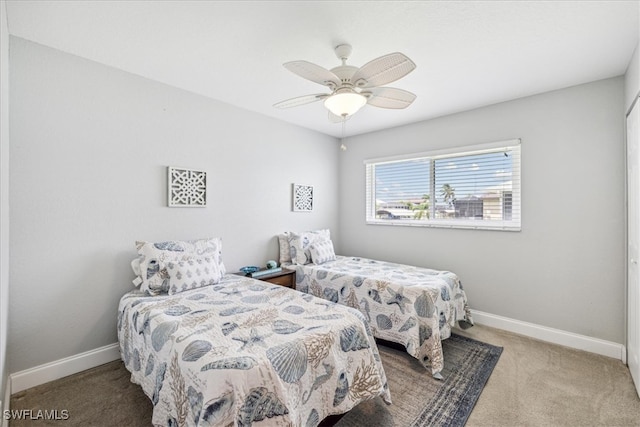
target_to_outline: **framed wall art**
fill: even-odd
[[[313,186],[296,184],[293,184],[293,206],[292,210],[295,212],[310,212],[313,210],[314,200],[314,193]]]
[[[206,207],[207,199],[206,176],[206,172],[197,170],[168,166],[168,207]]]

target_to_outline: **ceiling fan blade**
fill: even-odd
[[[351,80],[356,87],[366,88],[384,85],[390,83],[403,77],[416,68],[416,64],[402,53],[396,52],[375,59],[362,66],[353,76]]]
[[[416,95],[410,92],[401,89],[386,87],[381,87],[379,88],[374,88],[369,91],[371,94],[368,98],[367,103],[373,106],[390,109],[402,109],[407,107],[416,99]]]
[[[289,108],[298,106],[318,101],[323,99],[329,96],[329,94],[313,94],[311,95],[307,95],[293,98],[279,102],[273,105],[274,107],[279,108]]]
[[[328,117],[330,122],[333,123],[339,123],[343,122],[343,118],[342,116],[339,116],[335,114],[330,111],[328,111]],[[351,116],[349,114],[344,120],[349,120]]]
[[[333,90],[341,84],[341,79],[331,71],[312,63],[301,60],[299,61],[294,61],[283,64],[285,68],[301,77],[322,85],[327,86]]]

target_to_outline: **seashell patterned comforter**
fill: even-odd
[[[391,403],[387,382],[375,342],[362,313],[288,288],[236,275],[226,275],[221,283],[172,295],[150,296],[136,290],[123,295],[119,305],[118,334],[121,356],[131,375],[132,382],[139,384],[154,405],[152,423],[156,426],[315,426],[328,415],[344,413],[362,401],[381,396],[386,403]]]
[[[422,362],[436,378],[442,378],[440,373],[444,365],[441,341],[451,336],[451,328],[458,321],[463,329],[474,325],[460,279],[454,273],[357,257],[336,256],[336,260],[321,264],[291,265],[286,268],[296,268],[296,286],[297,290],[348,306],[359,309],[366,317],[375,337],[404,345],[408,353]]]

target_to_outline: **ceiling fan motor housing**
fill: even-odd
[[[353,87],[353,84],[351,80],[352,77],[358,69],[358,67],[347,65],[341,65],[330,70],[340,79],[341,83],[341,87],[346,86]]]

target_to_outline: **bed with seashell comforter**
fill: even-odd
[[[386,403],[391,403],[387,382],[374,339],[363,315],[359,311],[283,287],[245,277],[228,274],[217,284],[175,294],[150,296],[138,290],[125,294],[119,303],[118,334],[121,355],[134,383],[139,384],[154,405],[152,423],[156,426],[252,426],[316,426],[326,416],[346,412],[362,401],[380,396]]]
[[[466,329],[474,324],[462,285],[457,275],[451,272],[430,269],[357,257],[335,256],[335,260],[317,264],[291,265],[286,268],[296,269],[296,289],[325,299],[358,309],[365,315],[375,337],[403,345],[409,354],[421,361],[426,368],[430,369],[435,378],[442,379],[441,372],[444,365],[441,341],[449,337],[453,326],[458,322],[460,327]]]

